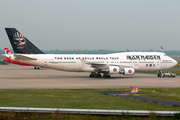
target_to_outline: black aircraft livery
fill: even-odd
[[[45,54],[40,50],[32,43],[18,31],[14,28],[5,28],[6,31],[8,36],[13,49],[15,53],[28,54]]]
[[[127,60],[161,60],[160,56],[158,55],[128,55],[126,56]]]

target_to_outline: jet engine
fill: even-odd
[[[107,71],[111,74],[119,74],[120,68],[121,67],[115,66],[111,66],[107,69],[110,69]]]
[[[135,69],[133,68],[122,68],[118,66],[112,66],[108,67],[106,70],[102,70],[109,73],[110,74],[117,74],[130,75],[134,75],[135,73]]]
[[[134,75],[135,73],[135,69],[133,68],[124,68],[124,69],[123,73],[124,71],[123,75]]]

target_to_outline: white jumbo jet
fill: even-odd
[[[108,54],[45,54],[41,51],[19,32],[14,28],[5,28],[10,41],[14,51],[17,54],[13,54],[10,56],[12,61],[13,60],[38,66],[54,69],[63,71],[78,72],[88,72],[92,73],[88,76],[91,77],[98,77],[96,78],[102,77],[101,73],[106,78],[110,78],[110,75],[113,74],[134,75],[136,70],[137,71],[158,71],[158,76],[160,76],[162,70],[174,67],[177,63],[177,61],[172,58],[161,52],[127,52]]]

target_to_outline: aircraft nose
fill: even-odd
[[[173,59],[173,66],[177,65],[178,62],[177,61]]]
[[[175,59],[174,62],[176,66],[178,63]]]

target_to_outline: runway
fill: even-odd
[[[132,86],[140,88],[171,88],[180,87],[180,76],[176,76],[175,78],[158,78],[157,75],[153,74],[141,74],[137,73],[133,76],[126,76],[119,74],[115,74],[110,78],[89,78],[89,73],[88,73],[66,72],[43,68],[39,70],[34,70],[32,66],[28,66],[8,65],[0,65],[0,89],[81,89],[102,88],[128,88]]]

